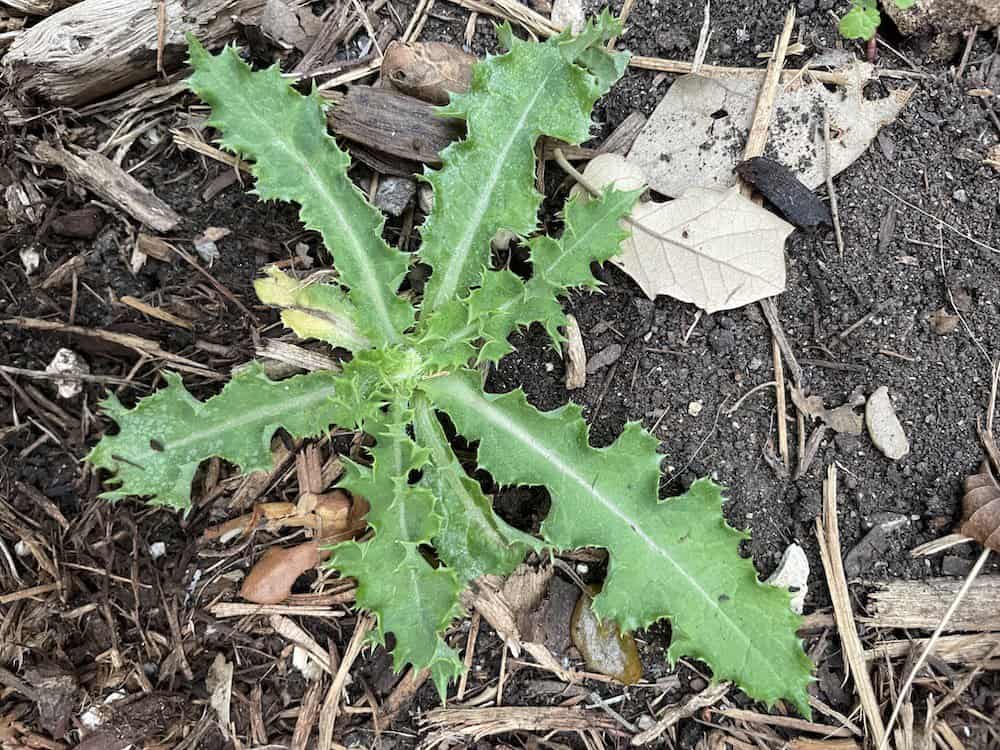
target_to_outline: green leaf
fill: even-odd
[[[628,238],[629,234],[620,224],[629,214],[641,192],[609,189],[593,200],[571,199],[566,203],[564,211],[564,230],[558,241],[544,235],[529,240],[533,273],[533,280],[538,279],[559,290],[580,286],[595,288],[599,285],[591,271],[591,263],[603,263],[618,254],[621,242]]]
[[[425,291],[423,309],[431,312],[460,297],[480,281],[483,268],[489,265],[490,241],[501,228],[525,236],[535,231],[541,196],[534,188],[535,165],[534,146],[542,134],[577,145],[589,137],[592,105],[606,89],[605,83],[574,62],[586,47],[564,55],[560,46],[575,44],[564,35],[540,44],[518,40],[506,25],[497,31],[508,53],[475,64],[469,93],[452,96],[450,104],[438,111],[443,115],[467,120],[468,138],[447,147],[441,154],[443,168],[425,174],[435,192],[434,208],[421,228],[422,244],[418,254],[434,269]],[[584,33],[588,44],[599,43],[592,23]]]
[[[494,513],[491,502],[482,491],[478,482],[467,474],[455,456],[435,413],[426,397],[418,394],[414,400],[414,433],[418,444],[427,449],[430,460],[422,469],[421,485],[428,487],[438,499],[437,509],[441,515],[441,523],[432,540],[443,562],[458,574],[461,580],[468,581],[486,574],[507,575],[523,560],[528,549],[540,549],[542,545],[536,539],[508,525]]]
[[[190,508],[191,483],[201,462],[216,455],[239,466],[244,473],[272,469],[271,437],[281,427],[297,438],[322,435],[332,423],[334,375],[320,371],[279,381],[270,380],[256,363],[234,377],[219,394],[201,403],[186,390],[179,375],[165,372],[167,387],[141,400],[134,409],[126,409],[112,393],[102,404],[103,412],[120,425],[118,435],[105,435],[86,458],[91,464],[112,474],[105,484],[111,488],[100,496],[114,500],[130,496],[147,496],[149,504],[164,505],[183,510]]]
[[[255,280],[254,287],[258,297],[263,303],[282,308],[281,317],[283,324],[304,339],[317,339],[353,351],[370,348],[371,344],[361,333],[357,321],[360,315],[340,287],[330,284],[297,281],[273,265],[266,269],[267,277]]]
[[[412,348],[393,347],[356,352],[354,356],[333,379],[335,387],[331,409],[337,423],[343,427],[353,427],[361,430],[383,423],[385,407],[406,403],[422,375],[425,366],[418,352]]]
[[[396,292],[408,267],[408,255],[390,247],[382,240],[383,215],[368,203],[346,174],[351,161],[327,132],[323,102],[316,91],[305,97],[291,88],[276,65],[262,71],[252,72],[233,47],[226,47],[220,54],[212,56],[190,35],[190,61],[196,70],[189,80],[190,87],[213,108],[209,124],[222,132],[221,146],[254,162],[251,170],[257,179],[256,191],[263,200],[275,199],[300,203],[300,217],[307,228],[319,231],[328,250],[333,254],[342,283],[349,288],[353,304],[369,313],[358,321],[365,335],[376,342],[399,343],[402,332],[413,324],[414,308]]]
[[[464,615],[458,599],[464,585],[453,570],[432,566],[419,549],[440,531],[441,519],[434,494],[426,488],[407,484],[407,474],[424,466],[428,455],[401,433],[401,424],[375,429],[377,444],[369,450],[375,461],[370,469],[348,461],[341,485],[370,503],[368,520],[376,535],[366,542],[343,542],[333,547],[330,565],[343,575],[357,578],[356,604],[376,614],[375,642],[384,645],[387,632],[394,635],[393,666],[397,673],[410,663],[418,670],[428,668],[443,702],[448,682],[461,674],[463,666],[457,654],[442,638],[443,632],[455,618]]]
[[[916,4],[916,0],[893,0],[895,4],[898,8],[903,10],[908,9]]]
[[[853,6],[849,12],[841,19],[839,26],[840,34],[847,39],[858,39],[867,41],[874,36],[881,22],[880,14],[877,7],[874,3],[863,2]]]
[[[659,462],[656,439],[631,422],[613,445],[599,450],[590,446],[580,407],[573,404],[543,414],[530,405],[520,390],[498,396],[482,392],[478,372],[464,371],[426,381],[423,385],[435,405],[450,416],[463,436],[479,441],[479,463],[501,484],[545,485],[551,497],[551,511],[542,528],[543,538],[562,550],[595,545],[609,550],[609,574],[594,606],[599,617],[613,619],[624,631],[643,627],[669,616],[673,631],[670,659],[686,655],[708,662],[717,680],[732,680],[751,696],[770,704],[787,697],[804,715],[809,715],[807,688],[812,667],[795,632],[801,619],[790,610],[788,592],[759,583],[751,561],[739,556],[738,544],[746,536],[727,526],[721,513],[721,489],[704,479],[683,496],[658,501]]]
[[[461,366],[467,364],[474,349],[473,342],[480,341],[477,362],[495,362],[513,350],[507,339],[519,327],[538,322],[544,326],[555,344],[562,340],[558,328],[565,324],[565,316],[557,298],[571,287],[598,288],[598,283],[591,273],[591,263],[603,263],[618,254],[620,243],[629,236],[621,226],[622,219],[629,214],[640,191],[619,191],[610,189],[594,200],[573,199],[566,203],[563,234],[557,239],[542,235],[528,240],[532,265],[532,278],[526,283],[510,271],[485,271],[481,288],[474,289],[464,301],[453,301],[430,316],[425,345],[434,352],[431,358],[443,368]]]
[[[623,30],[622,23],[605,8],[599,15],[588,23],[579,35],[573,35],[569,29],[565,30],[554,39],[562,55],[567,62],[576,63],[587,69],[597,80],[603,95],[623,75],[630,56],[627,52],[610,52],[603,47],[604,43],[613,37],[621,34]]]

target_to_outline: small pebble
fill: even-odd
[[[623,349],[621,345],[617,343],[613,343],[598,352],[589,359],[586,366],[586,374],[592,374],[606,367],[615,363],[621,356]]]
[[[865,421],[870,435],[875,446],[888,458],[897,461],[909,453],[910,446],[907,438],[890,400],[887,387],[882,385],[869,398],[866,406]]]
[[[553,0],[550,18],[555,25],[560,28],[569,28],[574,34],[578,34],[583,28],[586,20],[581,0]]]
[[[65,348],[60,348],[44,371],[50,374],[81,374],[85,375],[90,373],[89,365],[75,351]],[[78,395],[82,390],[82,380],[72,379],[55,379],[59,398],[70,399]]]
[[[963,189],[959,189],[953,192],[953,199],[958,202],[963,204],[968,202],[968,196],[967,192]]]
[[[776,570],[765,582],[770,585],[786,589],[791,593],[790,608],[798,614],[802,614],[806,595],[808,591],[809,563],[803,548],[797,544],[792,543],[787,547]]]
[[[41,260],[40,254],[34,245],[30,245],[19,252],[19,256],[26,274],[29,276],[33,275],[39,268]]]
[[[433,188],[428,184],[422,184],[419,189],[418,196],[418,204],[422,212],[429,215],[432,211],[434,206],[434,195]]]
[[[389,215],[395,217],[401,216],[415,195],[417,188],[414,180],[402,177],[389,176],[383,178],[378,185],[374,201],[375,205]]]
[[[689,403],[688,408],[688,413],[692,416],[696,417],[703,411],[704,405],[702,400],[697,400]]]

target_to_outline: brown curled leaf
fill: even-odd
[[[992,472],[988,463],[984,460],[978,474],[968,476],[965,481],[965,494],[962,501],[963,515],[958,531],[992,550],[1000,552],[1000,484]]]
[[[863,429],[864,421],[862,416],[856,413],[855,409],[861,406],[866,402],[863,396],[853,394],[847,403],[833,409],[826,408],[822,397],[815,395],[807,396],[795,386],[791,386],[790,391],[793,402],[799,411],[815,420],[820,420],[836,432],[854,435],[860,435]]]
[[[572,642],[583,658],[588,670],[607,675],[626,685],[636,684],[642,677],[643,668],[635,641],[630,631],[623,633],[615,622],[602,622],[593,611],[591,604],[593,597],[589,594],[583,594],[578,599],[571,616],[570,631]],[[591,593],[596,595],[599,591],[595,589]]]
[[[311,525],[318,533],[320,539],[345,530],[349,527],[351,514],[352,502],[349,495],[341,489],[335,489],[329,492],[323,493],[304,492],[300,497],[297,506],[298,513],[311,519]]]
[[[394,41],[386,48],[381,68],[381,75],[401,92],[438,105],[449,103],[449,92],[463,93],[468,91],[471,83],[472,65],[477,58],[452,45],[439,42],[423,42],[403,43]]]
[[[207,528],[203,533],[201,540],[205,541],[225,538],[231,535],[237,536],[242,535],[255,528],[262,521],[278,521],[294,515],[296,511],[296,505],[286,502],[256,503],[252,512]]]
[[[754,157],[738,164],[736,168],[737,174],[749,183],[767,199],[787,221],[803,229],[813,229],[821,225],[832,226],[832,217],[828,205],[821,200],[807,187],[784,165],[768,157]]]
[[[329,555],[329,550],[322,550],[316,540],[312,540],[289,548],[271,547],[253,567],[245,579],[240,590],[240,596],[248,601],[261,605],[277,604],[287,599],[295,582],[299,576],[315,567]]]

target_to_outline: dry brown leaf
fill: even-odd
[[[662,293],[694,304],[709,313],[736,308],[785,291],[784,241],[794,229],[791,225],[741,195],[737,188],[721,191],[694,187],[675,200],[663,203],[639,202],[633,209],[628,229],[632,235],[621,244],[621,253],[611,261],[631,276],[651,299]],[[615,154],[604,154],[589,164],[583,175],[588,183],[599,188],[612,184],[618,189],[631,189],[644,184],[641,170],[629,160]]]
[[[409,43],[394,41],[386,48],[381,67],[381,75],[400,91],[428,102],[443,105],[449,103],[449,92],[462,93],[467,92],[471,84],[472,66],[477,58],[452,45],[440,42],[413,42]]]
[[[588,594],[579,597],[572,613],[570,624],[570,631],[573,643],[583,658],[586,666],[589,671],[607,675],[626,685],[636,684],[643,676],[643,667],[634,638],[630,632],[622,633],[618,625],[612,621],[601,621],[594,612],[591,605],[592,597]]]
[[[755,110],[761,82],[755,77],[704,77],[689,74],[676,80],[652,114],[627,155],[646,172],[651,187],[667,196],[678,196],[691,187],[726,188],[737,183],[733,169],[741,158]],[[785,85],[777,97],[768,139],[769,154],[792,170],[808,188],[816,188],[825,182],[824,108],[830,113],[832,131],[831,162],[833,175],[839,173],[864,152],[881,127],[893,121],[908,101],[911,92],[898,90],[879,100],[866,100],[863,94],[864,84],[872,78],[873,66],[858,62],[842,70],[851,80],[844,93],[831,91],[819,83],[808,83],[801,79]]]
[[[853,394],[847,403],[833,409],[826,408],[822,397],[814,395],[807,396],[795,386],[791,386],[790,391],[793,403],[803,413],[815,420],[819,420],[823,422],[836,432],[853,435],[860,435],[863,429],[864,423],[863,415],[856,413],[855,409],[865,404],[865,398],[859,393]]]
[[[317,541],[313,540],[290,548],[271,547],[254,566],[244,580],[240,590],[240,596],[250,602],[264,605],[277,604],[287,599],[296,580],[299,576],[318,565],[329,553],[320,549]]]
[[[978,474],[968,476],[965,481],[965,494],[962,501],[963,515],[958,531],[995,551],[1000,552],[1000,485],[992,472],[988,463],[983,461]]]

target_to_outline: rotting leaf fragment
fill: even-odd
[[[959,532],[977,541],[985,547],[1000,553],[1000,485],[986,460],[982,462],[979,473],[968,476],[965,480],[965,494],[962,500],[963,515],[959,528]]]
[[[822,201],[793,174],[787,167],[776,161],[767,157],[755,157],[737,164],[736,172],[762,194],[778,211],[788,221],[801,228],[811,230],[823,225],[832,226],[832,218],[829,206]]]

